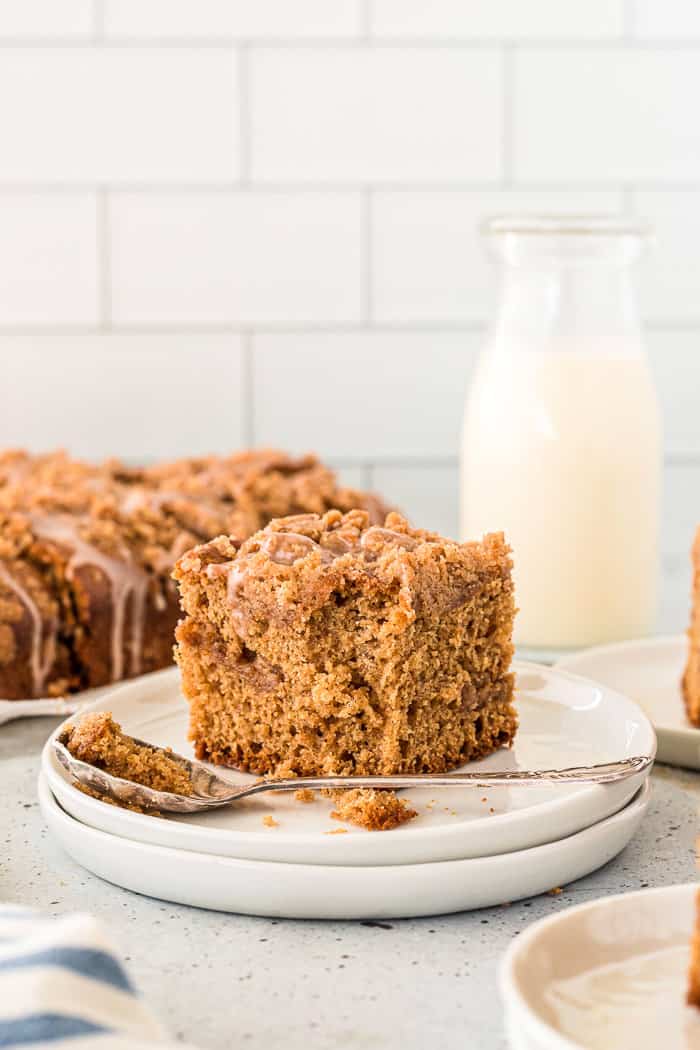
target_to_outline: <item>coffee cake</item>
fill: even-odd
[[[304,511],[323,512],[331,507],[366,506],[378,521],[384,510],[377,498],[338,486],[334,473],[312,456],[290,457],[281,452],[262,450],[221,457],[201,457],[136,469],[114,460],[91,465],[60,453],[37,455],[15,450],[0,455],[0,697],[11,699],[58,695],[105,684],[166,666],[171,662],[174,630],[179,614],[177,591],[170,575],[175,562],[187,549],[224,531],[242,541],[275,516]]]
[[[688,632],[688,643],[687,660],[682,685],[687,715],[690,722],[694,725],[700,727],[700,526],[696,533],[691,555],[693,580],[692,584],[691,609],[691,620]]]
[[[185,615],[177,630],[176,657],[181,668],[184,692],[190,703],[190,734],[198,758],[262,774],[347,774],[445,771],[510,744],[516,731],[511,665],[514,606],[510,553],[501,534],[486,536],[482,542],[460,544],[410,526],[399,514],[389,514],[382,527],[372,524],[365,510],[331,510],[323,515],[305,514],[277,519],[243,543],[235,536],[222,536],[183,555],[175,569]]]

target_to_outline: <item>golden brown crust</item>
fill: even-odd
[[[179,614],[177,591],[170,575],[174,563],[187,549],[223,531],[243,539],[264,525],[273,513],[328,507],[335,496],[346,499],[346,491],[337,486],[334,475],[311,455],[296,459],[269,450],[177,461],[148,468],[130,468],[115,460],[92,464],[72,459],[62,452],[34,456],[17,449],[0,454],[0,697],[13,698],[60,694],[99,685],[163,667],[171,663],[174,631]]]
[[[688,643],[687,660],[682,682],[682,688],[688,720],[694,725],[700,727],[700,527],[697,528],[691,554],[692,566],[692,577],[691,618],[688,634]]]
[[[263,774],[343,774],[445,771],[511,743],[517,726],[511,676],[513,601],[510,554],[502,536],[487,536],[482,543],[459,544],[411,526],[397,514],[388,514],[384,527],[370,526],[367,513],[355,509],[344,515],[337,511],[278,519],[242,544],[235,538],[222,536],[183,555],[173,572],[180,586],[185,617],[177,629],[177,657],[191,710],[190,733],[197,757]]]

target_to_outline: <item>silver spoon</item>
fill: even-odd
[[[539,771],[463,772],[448,774],[430,774],[269,778],[252,782],[237,782],[219,777],[203,764],[131,737],[125,737],[137,745],[162,753],[185,768],[192,782],[193,794],[188,796],[153,789],[112,775],[72,756],[59,736],[52,739],[54,754],[73,779],[99,793],[122,803],[163,812],[193,812],[218,808],[267,791],[295,791],[300,789],[375,788],[393,789],[426,786],[456,786],[488,788],[498,786],[525,786],[546,783],[574,783],[607,784],[619,782],[644,772],[653,764],[653,756],[639,756],[597,765]]]

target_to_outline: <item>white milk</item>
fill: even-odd
[[[533,648],[566,649],[644,635],[653,628],[656,597],[660,446],[660,426],[655,395],[646,359],[641,353],[615,352],[615,347],[567,352],[560,344],[552,351],[495,345],[484,354],[468,397],[462,448],[462,538],[477,537],[488,531],[504,531],[513,549],[517,606],[516,643]]]

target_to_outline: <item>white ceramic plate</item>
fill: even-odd
[[[606,786],[563,785],[489,789],[424,788],[407,793],[420,816],[392,832],[373,833],[348,825],[346,834],[328,834],[342,826],[330,817],[333,803],[317,795],[315,802],[303,805],[288,794],[270,795],[215,812],[164,819],[131,812],[100,802],[75,788],[47,745],[41,766],[63,808],[85,824],[122,837],[173,848],[248,859],[330,865],[406,864],[484,856],[532,847],[567,836],[618,811],[634,794],[644,777]],[[655,739],[651,725],[635,703],[605,688],[549,668],[522,664],[517,665],[520,725],[514,750],[502,750],[470,768],[494,769],[567,767],[654,753]],[[192,751],[187,739],[187,706],[181,695],[177,669],[120,687],[90,706],[96,710],[110,710],[127,733],[191,756]],[[278,826],[268,828],[262,819],[271,813]]]
[[[700,1010],[685,1006],[686,981],[697,885],[682,885],[610,897],[572,908],[532,925],[513,942],[501,965],[501,990],[506,1006],[506,1020],[511,1046],[517,1050],[660,1050],[700,1050]]]
[[[92,703],[107,693],[111,693],[116,686],[108,685],[84,690],[80,692],[57,698],[37,698],[13,700],[0,699],[0,725],[16,719],[28,717],[39,717],[63,715],[74,715],[85,709]],[[155,672],[151,672],[131,681],[147,679]]]
[[[507,855],[415,865],[362,867],[285,864],[246,860],[149,845],[95,830],[74,819],[59,806],[43,775],[39,782],[39,797],[43,815],[53,835],[74,860],[101,878],[132,891],[176,903],[235,913],[287,918],[356,919],[425,916],[486,907],[532,896],[574,881],[608,862],[627,845],[647,809],[652,788],[647,780],[626,808],[592,827],[560,841]]]
[[[687,721],[680,685],[687,652],[687,642],[684,635],[637,640],[592,648],[567,657],[558,662],[557,667],[589,678],[610,688],[624,693],[639,703],[654,726],[658,740],[658,761],[700,770],[700,730],[692,727]]]

